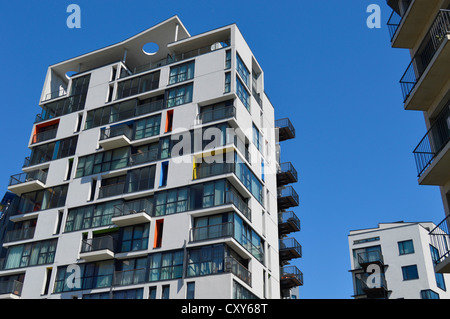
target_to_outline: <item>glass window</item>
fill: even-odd
[[[184,253],[183,250],[169,252],[159,253],[149,255],[149,259],[150,261],[149,265],[150,269],[149,274],[149,281],[153,282],[154,281],[171,279],[182,278]]]
[[[121,245],[121,252],[127,252],[132,251],[143,250],[148,248],[149,231],[149,224],[130,226],[123,228],[122,238]]]
[[[231,90],[231,74],[232,73],[229,72],[225,73],[225,84],[224,93],[229,93]]]
[[[236,60],[236,65],[237,71],[240,76],[244,82],[247,86],[248,88],[250,85],[249,81],[250,77],[250,73],[248,69],[246,67],[239,55],[237,53]]]
[[[244,105],[249,112],[250,110],[250,96],[248,92],[244,87],[241,81],[237,76],[236,79],[236,93],[241,101]]]
[[[414,253],[414,249],[413,242],[412,240],[408,240],[404,241],[398,242],[399,254],[401,255],[410,254]]]
[[[187,284],[187,288],[186,299],[195,299],[195,282],[188,282]]]
[[[155,136],[160,134],[161,116],[162,115],[156,115],[158,116],[154,116],[140,120],[139,119],[136,123],[136,129],[134,139],[136,140],[149,137]]]
[[[419,277],[418,272],[417,265],[409,265],[411,266],[406,266],[402,267],[403,280],[407,280],[418,279]]]
[[[167,106],[168,108],[188,103],[192,102],[193,86],[193,84],[188,84],[190,85],[185,85],[176,87],[171,89],[167,92]]]
[[[194,78],[195,61],[190,62],[178,65],[171,67],[169,79],[169,84],[173,84],[189,80]]]
[[[230,69],[231,67],[231,50],[227,50],[226,52],[225,65],[225,69]]]

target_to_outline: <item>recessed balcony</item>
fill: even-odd
[[[23,283],[16,280],[7,280],[9,281],[0,282],[0,299],[18,299],[21,297],[22,291]]]
[[[442,0],[425,0],[427,1],[419,0],[388,0],[388,4],[394,9],[388,23],[389,30],[391,38],[391,45],[395,48],[413,48],[420,39],[423,30],[423,26],[428,22],[431,15],[436,11]]]
[[[18,195],[39,190],[45,189],[45,185],[47,178],[47,171],[37,170],[36,171],[32,171],[11,176],[8,188],[8,190]]]
[[[88,262],[103,260],[114,259],[115,243],[115,239],[111,236],[103,236],[101,237],[97,237],[89,239],[82,240],[82,245],[80,253],[80,258]]]
[[[427,133],[420,142],[413,152],[415,158],[419,180],[419,184],[424,185],[436,185],[443,186],[450,178],[450,108],[449,104],[438,117]]]
[[[278,135],[279,133],[278,139],[279,141],[283,141],[295,138],[295,129],[294,127],[288,118],[283,118],[285,119],[276,120],[275,122],[275,126],[278,130]]]
[[[279,186],[283,186],[292,183],[296,183],[298,180],[298,174],[291,162],[287,162],[285,163],[281,163],[277,171],[277,185]]]
[[[358,264],[362,267],[364,268],[371,264],[376,264],[380,266],[384,266],[384,260],[381,251],[376,250],[374,251],[368,251],[360,253],[357,256]]]
[[[147,223],[151,222],[152,203],[145,199],[141,199],[134,201],[128,202],[114,207],[114,213],[112,218],[112,222],[118,226],[123,227],[140,224]]]
[[[368,276],[375,276],[372,274],[364,273],[359,275],[360,277],[361,290],[365,293],[368,299],[376,299],[387,298],[388,290],[387,283],[385,279],[384,273],[378,274],[376,278],[370,277]]]
[[[405,109],[412,110],[427,111],[431,101],[435,98],[448,83],[448,75],[450,72],[450,46],[448,43],[450,39],[450,10],[440,10],[430,29],[427,33],[421,47],[413,58],[402,77],[400,82],[405,104]]]
[[[278,213],[278,224],[279,234],[282,235],[286,235],[293,232],[297,232],[301,229],[300,225],[300,221],[298,217],[291,211],[287,211],[289,212],[282,212]]]
[[[279,188],[277,192],[277,197],[278,209],[281,210],[287,209],[293,207],[299,206],[299,197],[295,190],[290,186],[288,186],[283,188]]]
[[[447,216],[429,233],[432,246],[435,250],[432,255],[436,273],[441,273],[446,274],[450,273],[450,239],[449,230],[450,216]]]
[[[132,136],[133,132],[132,128],[126,124],[115,126],[101,130],[101,133],[99,142],[99,146],[106,150],[109,150],[122,147],[131,145]]]

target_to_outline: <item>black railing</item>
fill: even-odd
[[[37,171],[34,171],[13,175],[10,177],[9,186],[12,186],[22,184],[28,182],[35,181],[39,181],[45,184],[47,179],[47,175],[48,175],[46,171],[39,170],[35,170]]]
[[[132,201],[128,202],[118,205],[114,206],[114,210],[113,217],[118,217],[136,214],[137,213],[145,213],[150,216],[152,216],[151,215],[153,211],[153,204],[149,201],[146,199],[139,199]]]
[[[287,173],[291,174],[295,181],[298,181],[298,174],[296,170],[291,162],[284,162],[286,163],[281,163],[279,168],[278,173]]]
[[[283,239],[280,239],[279,242],[279,248],[281,254],[284,251],[293,251],[300,258],[302,255],[302,247],[295,238],[287,238]]]
[[[384,262],[383,257],[381,251],[369,251],[365,252],[362,252],[358,254],[357,253],[358,264],[361,265],[374,263],[378,263],[383,264]]]
[[[126,136],[130,141],[132,138],[133,130],[128,125],[124,124],[124,125],[115,126],[113,127],[107,128],[101,131],[100,140],[100,141],[120,136]]]
[[[277,192],[278,198],[279,199],[292,199],[295,204],[298,205],[299,203],[299,196],[292,186],[287,186],[283,188],[278,188]]]
[[[283,281],[287,281],[287,280],[295,282],[299,285],[303,285],[303,273],[295,266],[286,266],[280,268],[280,280]]]
[[[432,246],[438,250],[438,256],[433,256],[433,261],[437,264],[441,262],[450,256],[450,234],[449,236],[450,231],[449,226],[450,220],[450,216],[446,216],[434,229],[429,232],[430,237]]]
[[[295,138],[295,128],[289,119],[290,118],[284,118],[275,121],[275,127],[278,128],[279,136],[279,140],[282,141],[291,138]]]
[[[21,296],[22,293],[23,283],[16,280],[7,280],[9,281],[4,281],[0,282],[0,294],[12,294],[17,296]]]
[[[251,210],[248,206],[248,205],[234,189],[232,189],[225,192],[225,204],[231,204],[235,205],[238,210],[250,221],[253,219],[251,219],[252,217]]]
[[[229,272],[233,274],[250,286],[251,286],[251,272],[234,258],[232,257],[225,257],[225,265],[224,270],[225,272]]]
[[[435,20],[427,33],[423,42],[424,44],[423,49],[415,55],[407,68],[400,81],[404,101],[407,100],[418,82],[419,81],[440,47],[446,36],[450,31],[450,10],[445,10],[441,9]]]
[[[216,121],[233,117],[237,116],[236,115],[236,110],[234,106],[227,106],[223,107],[207,111],[202,112],[201,110],[197,117],[197,124],[207,123]]]
[[[115,241],[113,237],[108,235],[109,236],[105,236],[88,239],[82,240],[81,253],[85,253],[97,251],[102,250],[110,250],[111,252],[115,252]]]
[[[158,61],[153,62],[143,65],[134,68],[133,72],[125,73],[121,74],[121,78],[127,77],[133,75],[145,72],[164,66],[192,58],[215,51],[220,49],[225,48],[230,46],[230,40],[225,41],[221,42],[219,47],[217,47],[213,44],[203,47],[182,53],[178,54],[170,55],[166,58]]]
[[[402,2],[403,8],[401,9],[400,7],[396,8],[398,10],[393,10],[393,11],[387,23],[389,31],[391,42],[392,42],[396,34],[401,23],[404,18],[406,13],[407,13],[412,2],[412,0],[403,0]]]
[[[235,171],[235,163],[203,163],[194,168],[194,179],[198,179],[229,173],[234,173]]]
[[[122,182],[123,183],[119,183],[101,186],[99,190],[99,198],[104,198],[114,196],[121,195],[125,193],[125,189],[126,183]]]
[[[295,228],[299,230],[301,229],[300,220],[295,214],[294,212],[290,211],[286,212],[280,212],[278,215],[278,222],[279,224],[292,223],[295,227]]]
[[[11,230],[6,232],[4,241],[7,242],[11,242],[29,239],[33,238],[35,231],[35,227],[30,227],[26,228],[23,228],[15,230]]]
[[[448,105],[438,117],[413,152],[419,177],[423,174],[423,173],[431,164],[437,156],[447,144],[450,140],[450,105]]]
[[[38,143],[52,139],[56,137],[57,133],[57,128],[49,130],[40,132],[39,132],[35,134],[34,135],[32,139],[32,144]]]

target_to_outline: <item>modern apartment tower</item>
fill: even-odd
[[[440,256],[436,271],[443,272],[450,272],[450,268],[447,267],[448,262],[442,263],[449,253],[448,238],[448,226],[450,211],[450,51],[450,0],[388,0],[387,2],[393,11],[388,23],[393,48],[402,48],[410,50],[411,60],[400,80],[404,101],[404,109],[422,112],[426,123],[427,131],[417,145],[413,152],[417,166],[418,184],[439,186],[442,197],[445,214],[445,218],[431,234],[440,252]]]
[[[191,37],[179,17],[175,16],[122,42],[49,66],[40,101],[42,112],[36,116],[28,146],[32,154],[25,159],[22,173],[11,176],[9,190],[18,196],[11,206],[7,235],[0,257],[0,297],[10,298],[157,299],[185,299],[278,298],[290,296],[290,290],[302,284],[302,273],[288,261],[302,256],[298,242],[287,235],[300,229],[298,217],[288,209],[299,205],[298,196],[289,184],[298,180],[292,164],[279,163],[279,142],[295,137],[295,131],[288,118],[276,122],[274,108],[264,91],[264,73],[235,23]]]
[[[377,228],[350,231],[348,238],[350,251],[351,270],[353,281],[355,299],[450,299],[450,294],[446,287],[450,282],[450,274],[434,273],[434,263],[438,257],[438,249],[433,246],[429,233],[436,225],[430,222],[395,222],[393,223],[380,223]]]

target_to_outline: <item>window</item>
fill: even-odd
[[[155,224],[155,233],[154,244],[153,248],[160,248],[162,245],[163,232],[164,220],[162,219],[158,220],[157,220]]]
[[[411,266],[406,266],[402,267],[403,280],[409,280],[418,279],[419,277],[418,272],[417,265],[409,265]]]
[[[141,250],[148,248],[149,232],[149,224],[130,226],[123,228],[122,238],[121,243],[121,252],[125,252]]]
[[[138,120],[135,125],[136,129],[134,139],[137,140],[144,138],[155,136],[160,134],[161,119],[161,115],[156,115],[158,116],[154,116],[140,120]]]
[[[111,219],[113,215],[115,205],[119,205],[123,202],[120,200],[99,204],[76,208],[69,210],[66,222],[65,228],[65,232],[68,232],[97,227],[110,225],[112,224]]]
[[[8,247],[6,259],[4,265],[4,270],[10,269],[19,268],[37,265],[49,264],[53,263],[55,255],[57,240],[56,239],[50,240],[30,243],[27,244]]]
[[[161,169],[160,182],[159,186],[162,187],[167,185],[168,171],[168,166],[169,162],[167,161],[161,163]]]
[[[99,153],[79,158],[78,163],[76,174],[76,178],[90,175],[112,170],[116,170],[128,166],[129,148],[125,147],[109,151]]]
[[[241,101],[244,105],[249,112],[250,110],[250,96],[248,92],[244,87],[241,81],[237,76],[236,79],[236,93]]]
[[[159,71],[130,79],[124,81],[118,82],[117,87],[117,99],[119,99],[127,97],[152,90],[157,89],[159,85],[160,71]]]
[[[410,254],[414,253],[414,249],[413,242],[412,240],[408,240],[404,241],[398,242],[399,254],[401,255]]]
[[[184,253],[182,249],[177,251],[173,251],[153,254],[149,255],[149,281],[152,282],[162,280],[174,279],[178,278],[182,278],[183,271],[183,267]]]
[[[187,285],[186,299],[195,299],[195,282],[188,282]]]
[[[34,147],[31,153],[30,157],[30,161],[27,165],[34,165],[66,157],[75,155],[77,144],[78,136],[75,136],[61,140]]]
[[[159,192],[155,195],[156,199],[155,212],[155,216],[159,216],[168,215],[176,213],[183,212],[188,210],[188,188],[181,188],[177,189],[173,189],[168,191]]]
[[[170,285],[163,285],[162,288],[162,294],[161,299],[169,299],[170,297]]]
[[[33,192],[22,194],[19,198],[19,202],[17,208],[17,213],[20,214],[44,210],[53,208],[62,207],[65,205],[68,186],[67,184],[65,185],[57,186],[50,188]]]
[[[240,76],[244,82],[247,86],[248,88],[250,85],[249,81],[250,79],[250,73],[248,69],[247,69],[240,56],[237,53],[236,60],[236,65],[237,71]]]
[[[173,118],[174,112],[173,110],[169,110],[168,112],[167,110],[166,118],[165,133],[171,132],[173,128]]]
[[[145,167],[128,171],[127,178],[127,184],[126,189],[128,193],[137,192],[139,191],[153,189],[155,181],[155,175],[156,165],[153,165]]]
[[[157,287],[155,286],[151,287],[149,289],[149,299],[156,299]]]
[[[223,244],[218,245],[206,246],[199,248],[189,249],[188,254],[187,277],[199,276],[203,276],[218,273],[224,272],[224,266],[225,248]]]
[[[253,130],[253,142],[256,148],[262,153],[262,138],[261,134],[259,130],[253,122],[252,128]]]
[[[225,63],[225,69],[230,69],[231,67],[231,50],[227,50],[226,52]]]
[[[421,299],[440,299],[439,294],[430,289],[426,290],[422,290],[420,293],[421,297]]]
[[[190,62],[178,65],[171,67],[170,71],[169,80],[169,84],[173,84],[189,80],[194,78],[195,60]]]
[[[232,73],[229,72],[225,73],[225,84],[224,93],[229,93],[231,90],[231,74]]]
[[[189,84],[187,85],[179,86],[168,90],[167,95],[167,106],[168,108],[188,103],[192,102],[193,88],[193,84]]]
[[[437,286],[445,291],[446,290],[446,286],[444,277],[442,273],[435,273],[436,282]],[[432,258],[433,264],[436,264],[439,260],[439,252],[436,248],[431,245],[430,246],[430,250]]]

